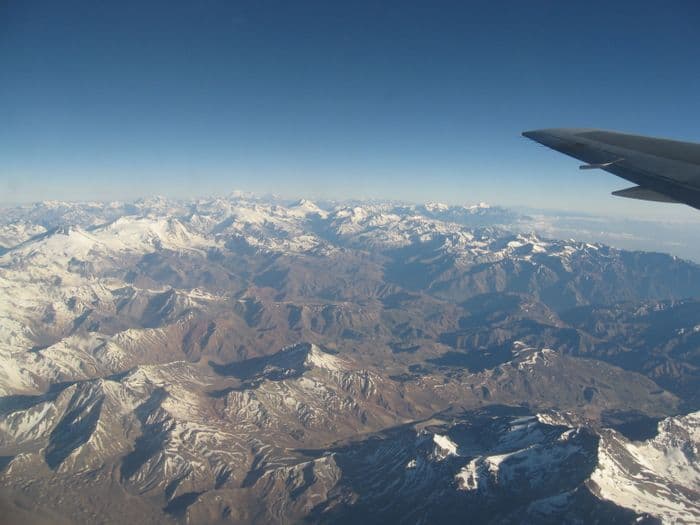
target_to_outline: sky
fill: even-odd
[[[0,1],[0,202],[22,202],[46,199],[128,199],[151,194],[184,197],[239,190],[316,198],[381,198],[458,203],[488,202],[497,204],[684,218],[698,213],[690,208],[629,201],[608,195],[630,184],[600,171],[579,172],[577,162],[520,137],[523,130],[547,127],[597,127],[700,142],[700,69],[698,65],[700,3],[693,1],[424,1],[147,1]]]

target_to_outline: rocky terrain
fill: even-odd
[[[691,523],[700,521],[700,266],[665,254],[621,251],[601,244],[546,239],[512,230],[514,212],[482,205],[467,207],[438,204],[293,202],[238,194],[229,197],[182,201],[154,198],[128,203],[45,202],[1,211],[0,218],[0,505],[13,522],[62,523],[313,523],[460,522],[483,523]]]

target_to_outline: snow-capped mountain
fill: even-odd
[[[621,251],[601,244],[551,239],[507,228],[517,215],[498,207],[370,202],[317,203],[238,195],[178,202],[158,196],[129,203],[43,203],[5,210],[0,222],[0,489],[7,504],[78,523],[104,522],[211,523],[402,521],[420,523],[471,519],[476,522],[692,522],[699,519],[698,424],[700,266],[668,255]]]
[[[632,442],[613,430],[607,429],[602,433],[598,453],[598,464],[590,479],[592,488],[597,495],[627,508],[655,515],[671,523],[690,523],[700,521],[700,509],[697,502],[700,489],[700,412],[695,412],[684,416],[665,419],[659,423],[657,436],[642,442]]]

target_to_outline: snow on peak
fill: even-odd
[[[315,367],[333,371],[339,371],[344,369],[345,361],[335,356],[320,349],[317,345],[311,344],[304,362],[305,366],[310,368]]]
[[[436,446],[436,454],[441,460],[449,456],[458,456],[458,446],[455,442],[451,440],[449,436],[445,435],[437,434],[433,434],[433,441]]]
[[[317,215],[326,218],[327,213],[310,200],[305,199],[301,199],[287,208],[289,215],[299,217],[306,217],[310,215]]]
[[[449,210],[450,206],[448,204],[437,202],[430,202],[425,204],[425,208],[430,211],[433,212],[440,212]]]
[[[697,502],[697,495],[700,490],[700,467],[697,460],[700,449],[700,411],[683,416],[667,418],[659,423],[657,437],[641,442],[631,442],[610,429],[601,435],[598,450],[598,465],[590,479],[594,493],[621,506],[656,516],[669,523],[700,523],[700,507]]]
[[[107,246],[115,250],[126,249],[151,251],[155,247],[162,247],[180,249],[191,249],[212,243],[192,232],[181,222],[177,219],[172,217],[163,218],[128,216],[123,216],[102,227],[94,229],[92,233]]]

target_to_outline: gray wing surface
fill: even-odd
[[[615,196],[659,202],[683,203],[700,210],[700,144],[594,129],[564,128],[555,128],[522,132],[524,136],[555,150],[585,162],[580,169],[601,169],[634,183],[633,187],[613,192]]]

